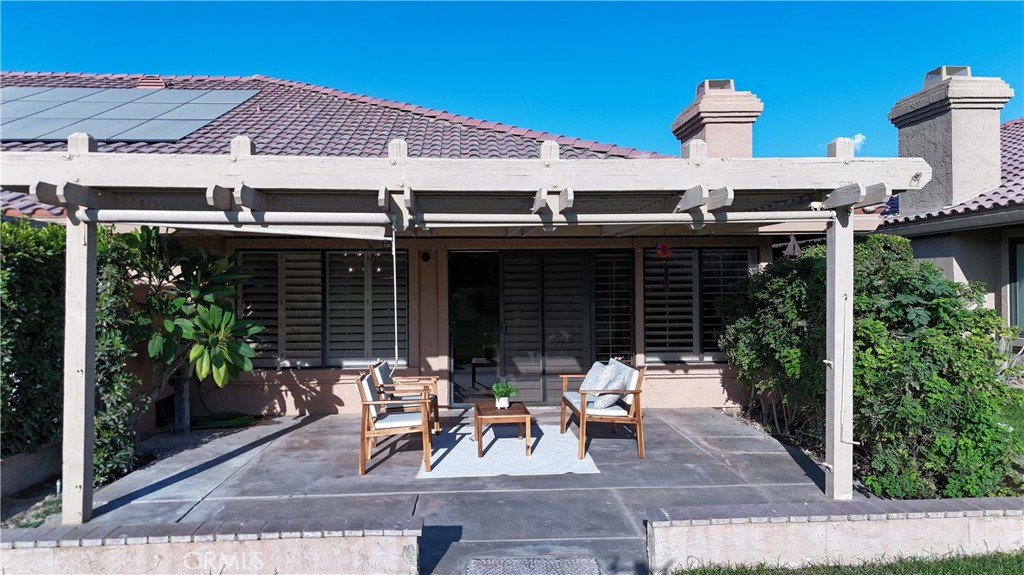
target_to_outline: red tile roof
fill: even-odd
[[[64,208],[52,206],[35,202],[25,195],[7,190],[0,190],[0,213],[5,216],[18,217],[24,216],[36,218],[59,217],[64,215]]]
[[[1001,124],[1001,183],[999,187],[987,191],[971,199],[956,205],[936,210],[914,214],[902,215],[898,213],[886,217],[882,225],[906,224],[914,222],[949,218],[981,212],[1005,209],[1024,209],[1024,117]]]
[[[0,85],[37,87],[134,88],[144,77],[147,81],[162,80],[169,89],[214,89],[259,90],[258,94],[210,123],[176,142],[99,142],[98,151],[153,153],[229,154],[231,137],[248,134],[256,144],[258,154],[289,155],[382,157],[387,155],[387,143],[394,138],[406,139],[410,157],[461,158],[538,158],[540,142],[547,140],[558,141],[562,158],[652,158],[669,156],[492,122],[410,104],[350,93],[326,87],[256,75],[247,77],[187,76],[156,76],[137,74],[107,74],[0,72]],[[62,142],[2,142],[0,151],[63,150],[67,144]]]

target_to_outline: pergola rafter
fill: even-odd
[[[544,142],[538,159],[460,159],[410,158],[405,141],[391,141],[387,158],[259,156],[249,137],[232,139],[230,155],[96,153],[94,139],[79,133],[69,139],[68,152],[8,152],[3,155],[0,185],[18,191],[31,191],[38,201],[67,206],[68,228],[65,346],[64,523],[81,523],[91,518],[92,409],[94,390],[95,227],[97,223],[144,223],[211,231],[236,231],[316,237],[390,240],[390,231],[489,229],[502,237],[558,228],[624,235],[658,226],[720,227],[727,233],[826,232],[828,249],[827,385],[827,494],[839,500],[852,498],[852,396],[853,208],[882,204],[893,190],[919,189],[931,180],[931,169],[923,160],[912,158],[855,158],[832,147],[827,158],[706,158],[704,142],[690,141],[688,159],[560,159],[557,143]],[[809,197],[823,197],[818,209],[795,209]],[[176,200],[158,208],[159,199],[172,190]]]

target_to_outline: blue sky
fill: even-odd
[[[974,75],[1003,77],[1018,93],[1003,112],[1004,121],[1024,114],[1024,2],[980,3],[737,3],[361,3],[126,3],[1,2],[0,7],[0,67],[9,70],[241,75],[263,74],[403,101],[525,127],[673,154],[679,151],[668,125],[693,96],[695,86],[704,78],[734,78],[738,89],[754,91],[765,103],[765,112],[754,127],[755,156],[820,156],[832,137],[865,134],[861,156],[896,155],[896,131],[885,118],[894,101],[921,88],[925,72],[943,64],[972,66]]]

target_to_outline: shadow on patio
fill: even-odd
[[[693,505],[824,501],[824,475],[819,466],[799,452],[720,412],[708,409],[649,409],[645,415],[646,459],[638,461],[633,433],[621,427],[616,435],[600,423],[588,428],[588,452],[600,473],[549,475],[416,478],[422,459],[420,440],[406,436],[381,442],[366,476],[357,475],[359,416],[351,415],[275,419],[172,454],[98,491],[94,523],[129,523],[295,519],[381,515],[423,517],[425,526],[420,546],[421,573],[458,573],[470,557],[592,556],[598,560],[604,573],[646,573],[646,543],[642,512],[645,508]],[[550,434],[558,435],[558,409],[531,408],[545,435],[535,442],[535,457]],[[445,426],[473,423],[464,409],[445,411]],[[515,457],[526,457],[514,430],[495,441],[515,443]],[[575,423],[568,432],[575,438]],[[439,465],[443,456],[435,450]]]

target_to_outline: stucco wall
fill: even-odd
[[[1006,268],[1003,264],[1005,240],[997,229],[982,229],[912,238],[911,245],[916,259],[930,262],[939,267],[948,279],[963,282],[978,281],[985,285],[985,306],[997,310],[1006,318],[1008,313],[1000,293],[1008,281]]]

